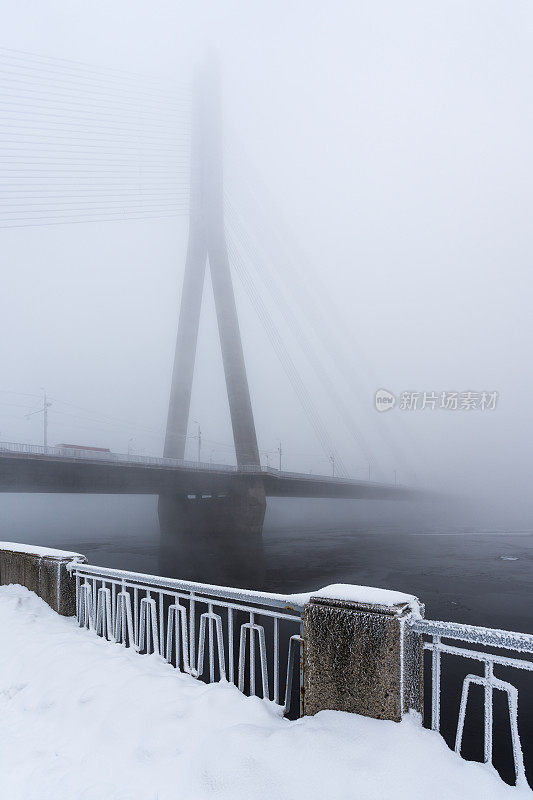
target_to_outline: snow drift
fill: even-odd
[[[75,619],[59,617],[45,603],[22,586],[0,587],[0,793],[2,800],[282,800],[415,800],[484,800],[533,798],[533,792],[505,786],[491,768],[463,761],[450,751],[438,734],[422,729],[413,718],[398,724],[329,711],[293,722],[282,719],[278,707],[256,698],[246,698],[228,683],[205,685],[173,669],[156,656],[143,656],[77,628]]]

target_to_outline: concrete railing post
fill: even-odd
[[[412,709],[422,714],[423,702],[422,639],[409,626],[410,618],[421,613],[419,601],[387,605],[339,600],[313,596],[304,608],[304,712],[309,716],[325,709],[341,710],[380,719],[400,721],[404,713]]]
[[[19,584],[33,591],[58,613],[65,616],[71,616],[76,613],[75,580],[66,568],[74,559],[84,564],[88,561],[82,554],[8,542],[0,542],[0,585]]]

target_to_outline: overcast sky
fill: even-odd
[[[153,76],[164,87],[187,84],[208,46],[219,51],[223,82],[228,198],[267,254],[288,306],[310,331],[314,347],[372,453],[376,477],[419,481],[469,490],[485,485],[502,490],[502,499],[529,493],[531,474],[531,253],[533,8],[529,2],[248,2],[24,1],[2,4],[0,47]],[[50,442],[71,441],[159,455],[166,416],[187,233],[186,218],[0,229],[3,257],[0,356],[0,439],[40,442],[40,415],[26,421],[23,414],[38,408],[41,386],[55,399],[50,413]],[[280,439],[286,468],[329,472],[331,468],[236,276],[236,290],[260,447],[274,464]],[[231,434],[210,288],[206,291],[191,417],[202,425],[205,460],[232,461]],[[368,475],[368,458],[349,433],[284,324],[280,302],[263,295],[342,458],[356,478]],[[498,391],[495,411],[374,411],[374,392],[381,387],[393,391]],[[272,235],[281,230],[285,251],[275,248]],[[248,264],[259,286],[263,278],[257,263]],[[316,298],[319,316],[314,315],[310,297]]]

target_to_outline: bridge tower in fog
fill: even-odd
[[[211,275],[236,456],[238,466],[261,466],[224,228],[222,142],[220,83],[215,58],[206,60],[196,77],[193,96],[191,144],[189,233],[164,448],[164,457],[184,459],[202,299],[207,263]],[[248,572],[252,585],[261,585],[263,557],[261,533],[266,506],[264,485],[260,479],[243,477],[226,495],[186,489],[178,495],[159,495],[159,514],[164,542],[181,560],[180,575],[193,578],[203,575],[205,580],[215,581],[232,573],[241,578]]]
[[[193,106],[191,149],[189,238],[183,285],[164,450],[164,457],[184,459],[193,377],[206,266],[208,262],[211,274],[236,456],[238,466],[260,466],[259,454],[227,248],[224,226],[220,83],[214,58],[208,58],[196,77]]]

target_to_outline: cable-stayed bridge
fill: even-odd
[[[276,282],[263,267],[266,253],[248,232],[224,189],[220,85],[215,61],[208,58],[197,74],[192,88],[165,90],[151,79],[0,49],[4,117],[0,133],[1,159],[0,228],[166,218],[184,214],[188,217],[188,240],[163,458],[134,457],[90,452],[83,449],[0,444],[0,491],[159,494],[159,516],[169,542],[181,542],[181,555],[187,554],[192,567],[182,569],[183,576],[210,578],[206,561],[260,559],[261,535],[267,497],[364,498],[399,499],[410,492],[395,485],[349,479],[348,470],[250,272],[246,261],[254,264],[267,291],[279,301],[280,313],[323,384],[351,439],[369,464],[373,463],[372,449],[292,308],[277,291]],[[238,275],[326,457],[336,466],[336,477],[287,472],[262,466],[249,388],[231,268]],[[185,459],[201,308],[207,267],[211,276],[237,466],[194,463]],[[303,302],[314,308],[324,331],[329,328],[304,279],[301,286]]]

